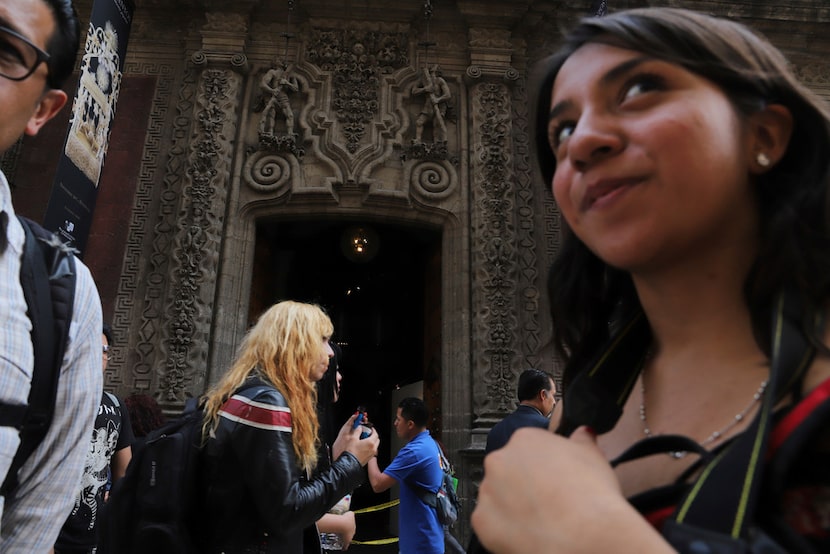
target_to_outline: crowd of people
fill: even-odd
[[[682,9],[646,7],[583,20],[565,37],[563,48],[541,63],[536,90],[536,154],[564,221],[563,243],[548,280],[555,346],[565,363],[560,403],[553,375],[531,368],[518,376],[517,409],[489,432],[469,552],[825,552],[830,550],[830,431],[825,414],[830,403],[830,333],[825,324],[830,293],[830,237],[827,189],[830,182],[830,109],[796,79],[785,57],[763,37],[739,23]],[[445,553],[446,529],[420,491],[437,492],[442,482],[441,447],[426,428],[430,417],[421,398],[404,398],[397,407],[393,430],[406,444],[382,471],[376,459],[381,440],[365,413],[337,422],[332,415],[342,379],[332,320],[318,305],[285,300],[267,309],[244,337],[232,365],[203,398],[204,511],[203,552],[305,553],[348,549],[357,529],[349,495],[365,481],[378,493],[400,485],[400,554]],[[27,234],[14,213],[8,182],[0,173],[0,402],[0,475],[4,476],[0,509],[0,553],[95,553],[97,519],[112,483],[122,477],[145,437],[165,421],[152,397],[135,394],[123,400],[101,389],[114,334],[102,320],[100,300],[89,270],[77,259],[70,327],[47,432],[17,470],[14,459],[22,436],[7,414],[26,413],[37,349],[20,276]],[[71,0],[10,0],[0,3],[0,151],[8,150],[21,134],[35,135],[67,102],[61,85],[73,70],[81,31]]]

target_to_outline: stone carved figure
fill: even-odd
[[[412,88],[412,95],[425,95],[424,105],[416,120],[416,132],[414,144],[422,144],[424,127],[427,122],[431,120],[433,131],[433,143],[447,143],[447,132],[445,119],[447,112],[448,104],[451,99],[451,91],[446,81],[443,77],[439,66],[435,65],[431,69],[424,65],[421,82]]]
[[[296,77],[292,76],[287,65],[274,63],[270,70],[265,73],[260,82],[260,89],[263,95],[265,102],[259,126],[260,140],[274,137],[277,118],[278,113],[282,114],[286,125],[286,135],[291,137],[294,133],[294,115],[290,103],[288,93],[299,91],[299,85]]]

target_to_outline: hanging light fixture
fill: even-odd
[[[345,229],[341,236],[341,250],[346,258],[351,261],[361,263],[371,261],[377,254],[379,249],[380,243],[378,234],[369,226],[364,225],[360,226],[352,226]]]

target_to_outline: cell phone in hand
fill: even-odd
[[[357,429],[363,422],[365,418],[365,408],[362,406],[358,406],[357,411],[356,409],[357,416],[354,421],[353,425],[353,429]]]
[[[365,421],[365,408],[362,406],[358,406],[357,411],[357,416],[353,424],[353,428],[355,429],[362,425],[369,427],[371,427],[371,424]],[[371,429],[363,429],[360,436],[360,439],[365,439],[371,435]]]

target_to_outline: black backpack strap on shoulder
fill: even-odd
[[[437,506],[437,493],[432,492],[425,488],[413,483],[410,487],[423,502],[429,506],[436,508]],[[409,485],[408,481],[406,484]]]
[[[710,452],[693,440],[683,435],[659,435],[645,438],[635,443],[624,451],[610,462],[611,466],[614,467],[623,463],[656,454],[671,453],[694,453],[699,455],[703,460],[708,461],[711,456]]]
[[[616,424],[622,414],[622,410],[641,370],[652,337],[650,327],[644,315],[641,311],[630,319],[615,336],[608,348],[603,351],[591,368],[576,375],[565,392],[564,411],[557,433],[568,437],[580,425],[590,425],[598,435],[610,431]]]
[[[433,492],[417,484],[404,481],[405,484],[410,487],[424,503],[434,508],[437,508],[437,492]],[[442,473],[442,482],[439,486],[439,491],[443,483],[443,474],[445,470],[445,462],[447,470],[449,470],[449,461],[445,456],[440,446],[433,436],[429,436],[435,443],[439,453],[439,457]]]
[[[803,373],[813,360],[815,349],[799,327],[801,310],[798,300],[792,295],[786,294],[778,299],[773,316],[773,348],[769,382],[758,413],[747,430],[716,456],[713,462],[707,465],[664,529],[664,537],[681,552],[693,552],[696,544],[705,544],[709,549],[705,552],[742,553],[754,551],[753,545],[765,544],[766,552],[784,552],[754,527],[755,511],[760,493],[762,470],[772,419],[773,409],[793,377]]]
[[[23,416],[15,426],[19,428],[21,441],[0,492],[5,496],[11,495],[18,484],[17,473],[25,461],[37,447],[47,432],[53,416],[60,370],[68,338],[74,300],[75,282],[74,255],[54,235],[30,220],[19,216],[25,235],[20,279],[32,326],[31,334],[34,351],[34,364],[28,406],[23,406]]]
[[[454,470],[452,464],[448,458],[445,454],[443,449],[441,445],[435,438],[431,436],[432,439],[435,443],[438,450],[439,456],[440,466],[443,472],[454,474]]]

